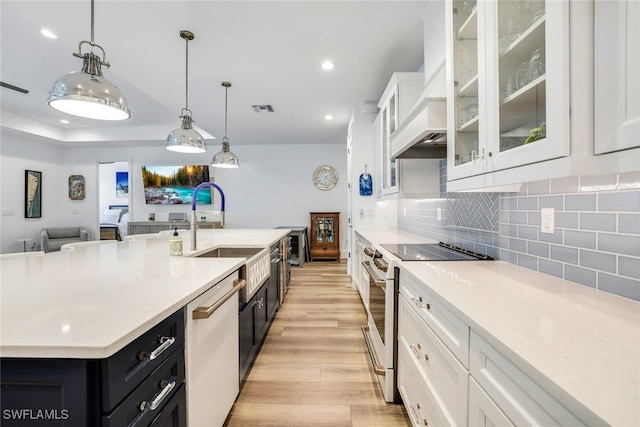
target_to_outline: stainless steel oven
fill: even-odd
[[[380,244],[382,252],[371,248],[364,248],[361,255],[363,260],[362,265],[369,277],[368,322],[362,329],[374,370],[380,384],[386,402],[400,402],[401,398],[397,389],[397,312],[399,293],[399,269],[396,262],[419,261],[428,262],[478,260],[493,260],[489,256],[441,242],[441,243],[401,244]]]
[[[363,333],[374,371],[381,386],[381,388],[386,402],[400,402],[400,397],[396,385],[397,343],[395,339],[397,335],[397,320],[395,314],[398,295],[398,270],[390,264],[391,259],[384,257],[381,253],[370,248],[365,248],[362,265],[369,278],[368,295],[368,320],[367,325],[362,327]]]

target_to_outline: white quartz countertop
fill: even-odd
[[[400,262],[401,274],[409,272],[448,302],[455,312],[488,342],[505,355],[513,363],[544,387],[576,414],[586,414],[590,424],[607,423],[614,426],[640,426],[640,303],[501,261],[466,261],[462,262]]]
[[[184,257],[169,257],[169,234],[135,236],[122,242],[101,242],[74,245],[72,250],[27,257],[0,259],[0,357],[71,358],[107,358],[246,263],[244,258],[194,258],[198,254],[218,246],[268,247],[290,232],[284,229],[216,229],[212,230],[197,230],[198,251],[191,251],[188,231],[179,234],[184,240]]]
[[[395,229],[380,230],[374,229],[357,229],[356,232],[379,250],[382,249],[379,244],[415,243],[438,243],[431,239]]]

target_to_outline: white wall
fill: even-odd
[[[56,226],[85,226],[91,229],[93,224],[91,214],[93,210],[89,208],[95,201],[95,195],[88,191],[85,200],[71,201],[68,196],[68,177],[73,174],[84,175],[87,187],[92,185],[93,169],[90,165],[64,165],[64,149],[39,140],[27,139],[20,135],[8,135],[3,132],[1,136],[0,151],[0,163],[1,191],[0,195],[2,215],[0,221],[0,251],[4,253],[22,251],[22,243],[17,242],[17,239],[27,238],[32,239],[36,250],[40,245],[40,233],[42,228]],[[24,175],[26,170],[42,171],[42,218],[24,218],[25,188]]]
[[[130,163],[130,208],[132,221],[146,221],[148,212],[156,212],[156,220],[166,219],[169,212],[190,212],[190,206],[167,206],[145,205],[141,173],[141,165],[165,165],[208,164],[221,145],[210,143],[206,154],[177,154],[165,150],[162,141],[155,147],[84,147],[62,148],[3,132],[0,148],[2,171],[2,195],[1,252],[5,253],[19,250],[17,238],[37,238],[41,227],[63,225],[83,225],[91,229],[93,235],[97,237],[100,210],[98,162],[125,161]],[[346,144],[308,145],[232,145],[231,150],[239,156],[240,169],[228,170],[211,168],[212,179],[224,190],[226,198],[226,228],[271,228],[283,225],[309,225],[309,211],[342,211],[340,229],[346,231],[347,192],[346,187]],[[38,220],[28,220],[23,217],[24,191],[24,169],[42,170],[43,174],[43,217]],[[339,176],[338,185],[332,190],[322,191],[315,188],[311,179],[314,169],[321,164],[329,164],[337,169]],[[84,201],[70,201],[67,194],[67,179],[70,174],[83,174],[86,182],[86,196]],[[341,249],[346,257],[347,235],[345,231],[341,235]],[[219,210],[219,198],[215,194],[212,209]]]

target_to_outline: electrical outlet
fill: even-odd
[[[439,206],[437,209],[437,220],[440,221],[442,220],[442,214],[441,209]]]
[[[552,234],[554,233],[554,208],[542,208],[541,211],[541,233],[545,233]]]

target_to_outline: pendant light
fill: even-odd
[[[235,168],[239,167],[239,162],[237,156],[233,153],[229,151],[229,141],[227,137],[227,93],[228,89],[231,85],[231,83],[225,81],[220,84],[225,88],[225,129],[222,146],[222,150],[213,156],[211,166],[215,167],[224,168]]]
[[[99,120],[121,120],[128,119],[131,115],[127,102],[118,87],[102,76],[101,65],[109,68],[110,64],[106,60],[106,53],[102,47],[94,43],[94,0],[91,0],[91,41],[81,41],[78,46],[78,52],[73,55],[84,60],[81,72],[71,72],[59,78],[53,85],[48,96],[48,104],[55,109],[72,115]],[[81,49],[84,44],[91,46],[91,50],[83,54]],[[94,47],[102,52],[102,59],[94,53]]]
[[[181,116],[182,122],[181,127],[174,130],[168,135],[165,147],[167,150],[184,153],[202,153],[206,151],[206,145],[204,139],[201,134],[192,127],[193,120],[191,110],[188,109],[188,42],[194,39],[194,33],[183,29],[180,33],[180,37],[186,41],[186,73],[185,96],[185,107],[181,111]]]

